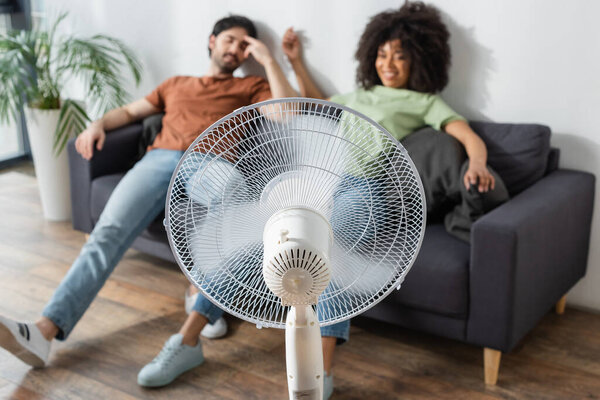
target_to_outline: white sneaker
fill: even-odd
[[[226,335],[227,331],[227,325],[226,321],[222,316],[213,324],[208,324],[202,329],[201,334],[204,337],[210,339],[215,339],[220,338]],[[199,292],[198,292],[193,295],[189,296],[189,287],[185,292],[185,309],[188,316],[191,312],[198,296]]]
[[[0,346],[8,351],[26,363],[34,367],[44,367],[47,361],[51,342],[45,339],[37,327],[34,323],[20,323],[5,317],[0,316]]]
[[[226,335],[227,331],[227,325],[226,321],[222,316],[213,324],[208,324],[202,329],[201,334],[204,337],[210,339],[217,339],[222,337]]]

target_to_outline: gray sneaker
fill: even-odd
[[[181,374],[195,367],[201,365],[204,361],[201,342],[199,339],[197,345],[193,347],[182,344],[183,335],[179,334],[175,334],[168,339],[159,354],[148,364],[141,369],[138,375],[137,381],[140,386],[149,387],[158,387],[167,385],[177,378]]]

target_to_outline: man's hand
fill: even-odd
[[[471,184],[478,184],[477,188],[479,192],[488,192],[490,189],[493,190],[495,186],[495,181],[493,175],[492,176],[485,165],[483,165],[469,161],[469,166],[465,174],[464,178],[464,182],[465,186],[468,190]]]
[[[93,157],[94,144],[97,150],[102,150],[105,140],[106,135],[101,123],[100,121],[95,121],[85,130],[78,136],[75,142],[75,146],[77,151],[84,159],[89,160]]]
[[[124,106],[110,110],[99,120],[94,122],[78,136],[75,142],[75,146],[77,151],[84,159],[89,160],[92,158],[95,144],[96,150],[102,150],[106,137],[105,130],[112,130],[142,119],[148,116],[163,110],[151,104],[146,98],[142,98]]]
[[[288,60],[292,63],[300,59],[301,53],[301,44],[298,36],[291,26],[285,31],[282,41],[282,47],[283,51],[288,58]]]
[[[244,52],[244,59],[248,58],[250,54],[254,57],[256,61],[264,67],[268,64],[274,60],[269,50],[264,43],[250,36],[246,35],[244,39],[248,44]]]

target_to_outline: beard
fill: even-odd
[[[224,55],[215,57],[215,63],[223,73],[232,74],[241,64],[235,55],[229,54],[222,54]],[[227,55],[231,56],[228,61],[224,60]]]

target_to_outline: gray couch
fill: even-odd
[[[472,122],[471,126],[485,140],[489,154],[489,163],[502,177],[511,195],[510,200],[478,220],[473,226],[470,245],[447,234],[442,224],[429,223],[420,253],[401,290],[395,291],[382,302],[367,312],[366,316],[483,347],[487,383],[495,384],[501,352],[510,352],[552,307],[585,275],[588,252],[595,183],[595,177],[589,173],[559,168],[559,150],[550,148],[550,128],[541,125],[507,124]],[[73,140],[68,144],[74,228],[86,232],[91,231],[113,189],[138,156],[143,123],[135,123],[107,134],[104,150],[95,154],[91,162],[85,161],[76,153]],[[169,261],[174,260],[159,216],[133,244],[134,248]]]

